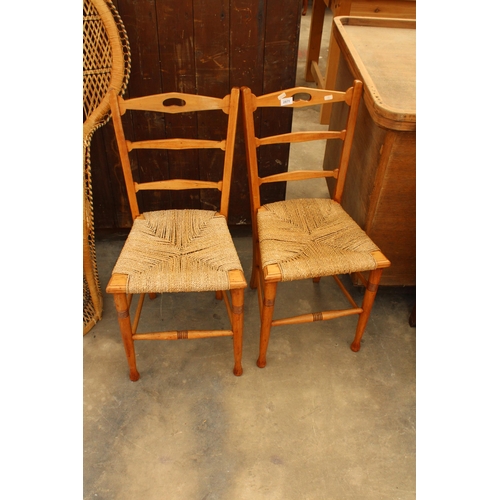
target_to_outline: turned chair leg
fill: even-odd
[[[266,354],[270,336],[271,324],[273,316],[275,300],[277,288],[277,282],[272,282],[268,283],[264,283],[264,294],[261,315],[260,345],[259,348],[259,357],[257,361],[257,366],[263,369],[266,365]]]
[[[128,303],[126,294],[121,293],[119,294],[113,294],[115,305],[118,315],[118,320],[121,334],[126,354],[129,367],[129,376],[131,381],[137,381],[140,376],[136,366],[134,343],[132,339],[132,330],[130,320]]]
[[[358,352],[360,348],[360,344],[366,327],[377,292],[383,269],[376,269],[371,271],[369,277],[364,296],[362,306],[363,311],[359,316],[354,340],[351,345],[351,351]]]
[[[255,289],[258,287],[259,273],[260,268],[259,263],[259,253],[258,240],[253,239],[252,266],[252,272],[250,282],[250,288]]]
[[[231,289],[232,313],[233,346],[234,352],[234,357],[235,363],[233,371],[235,376],[241,376],[243,372],[242,365],[242,354],[243,332],[244,306],[244,289]]]

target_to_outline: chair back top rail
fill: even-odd
[[[353,93],[353,88],[348,89],[346,92],[311,88],[307,87],[296,87],[260,96],[255,96],[252,98],[254,105],[254,109],[260,107],[283,107],[298,108],[344,101],[350,106]],[[305,100],[302,96],[306,97]]]
[[[227,115],[229,112],[230,96],[228,95],[223,98],[218,98],[192,94],[187,94],[174,92],[151,95],[126,100],[120,97],[119,102],[120,111],[122,115],[128,110],[136,110],[169,113],[174,114],[201,111],[222,109]]]

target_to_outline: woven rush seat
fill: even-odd
[[[288,281],[325,276],[351,273],[375,269],[378,265],[371,252],[380,250],[342,208],[338,203],[329,199],[296,199],[277,202],[265,205],[257,212],[257,219],[262,263],[263,267],[272,264],[278,264],[282,274],[282,281]]]
[[[143,217],[135,220],[113,272],[128,275],[127,293],[195,292],[225,290],[230,290],[229,270],[243,270],[235,249],[224,217],[216,212],[204,210],[165,210],[143,213]]]

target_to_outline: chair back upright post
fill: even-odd
[[[346,94],[346,103],[349,107],[349,111],[346,126],[346,134],[343,143],[339,165],[339,169],[332,198],[335,202],[341,203],[349,162],[354,134],[362,92],[362,82],[358,80],[355,80],[353,85]]]
[[[256,218],[255,216],[256,212],[261,205],[260,198],[260,187],[258,171],[257,149],[256,140],[254,119],[253,115],[256,110],[256,97],[247,86],[242,88],[243,106],[243,124],[245,137],[247,172],[250,191],[250,201],[252,228],[252,232],[255,241],[257,233]]]
[[[113,90],[111,90],[109,99],[114,130],[124,178],[127,195],[133,220],[137,218],[140,214],[138,204],[130,162],[128,149],[122,122],[121,117],[125,112],[125,110],[122,111],[120,104],[124,100]]]
[[[230,94],[223,98],[219,98],[173,92],[153,95],[125,100],[114,91],[111,91],[110,102],[114,128],[123,171],[127,194],[133,219],[139,217],[141,212],[137,198],[137,192],[147,190],[217,189],[221,192],[219,212],[227,219],[228,212],[236,131],[239,96],[239,89],[233,88]],[[214,110],[219,109],[228,115],[227,136],[221,140],[174,138],[157,139],[141,141],[131,141],[126,139],[121,117],[128,111],[145,111],[169,114],[187,113]],[[206,181],[198,179],[165,179],[149,182],[135,182],[129,156],[130,152],[139,149],[157,149],[172,150],[195,149],[219,149],[225,152],[222,173],[218,181]]]

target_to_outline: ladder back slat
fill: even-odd
[[[306,142],[316,140],[341,139],[344,140],[345,136],[345,131],[311,131],[307,132],[294,132],[261,138],[256,138],[256,142],[257,146],[286,143],[295,143]]]
[[[135,183],[136,192],[146,190],[173,190],[196,189],[200,189],[205,188],[222,190],[222,181],[217,182],[192,180],[178,179],[172,179],[170,180],[166,180],[143,183]]]
[[[129,152],[135,149],[168,149],[172,150],[191,149],[218,149],[225,150],[226,146],[226,141],[191,139],[180,139],[175,138],[171,139],[163,139],[139,141],[131,142],[132,141],[127,141],[128,150]]]
[[[297,170],[295,171],[287,172],[276,174],[261,178],[259,178],[259,185],[275,182],[303,180],[320,178],[335,177],[335,171],[317,171]]]

